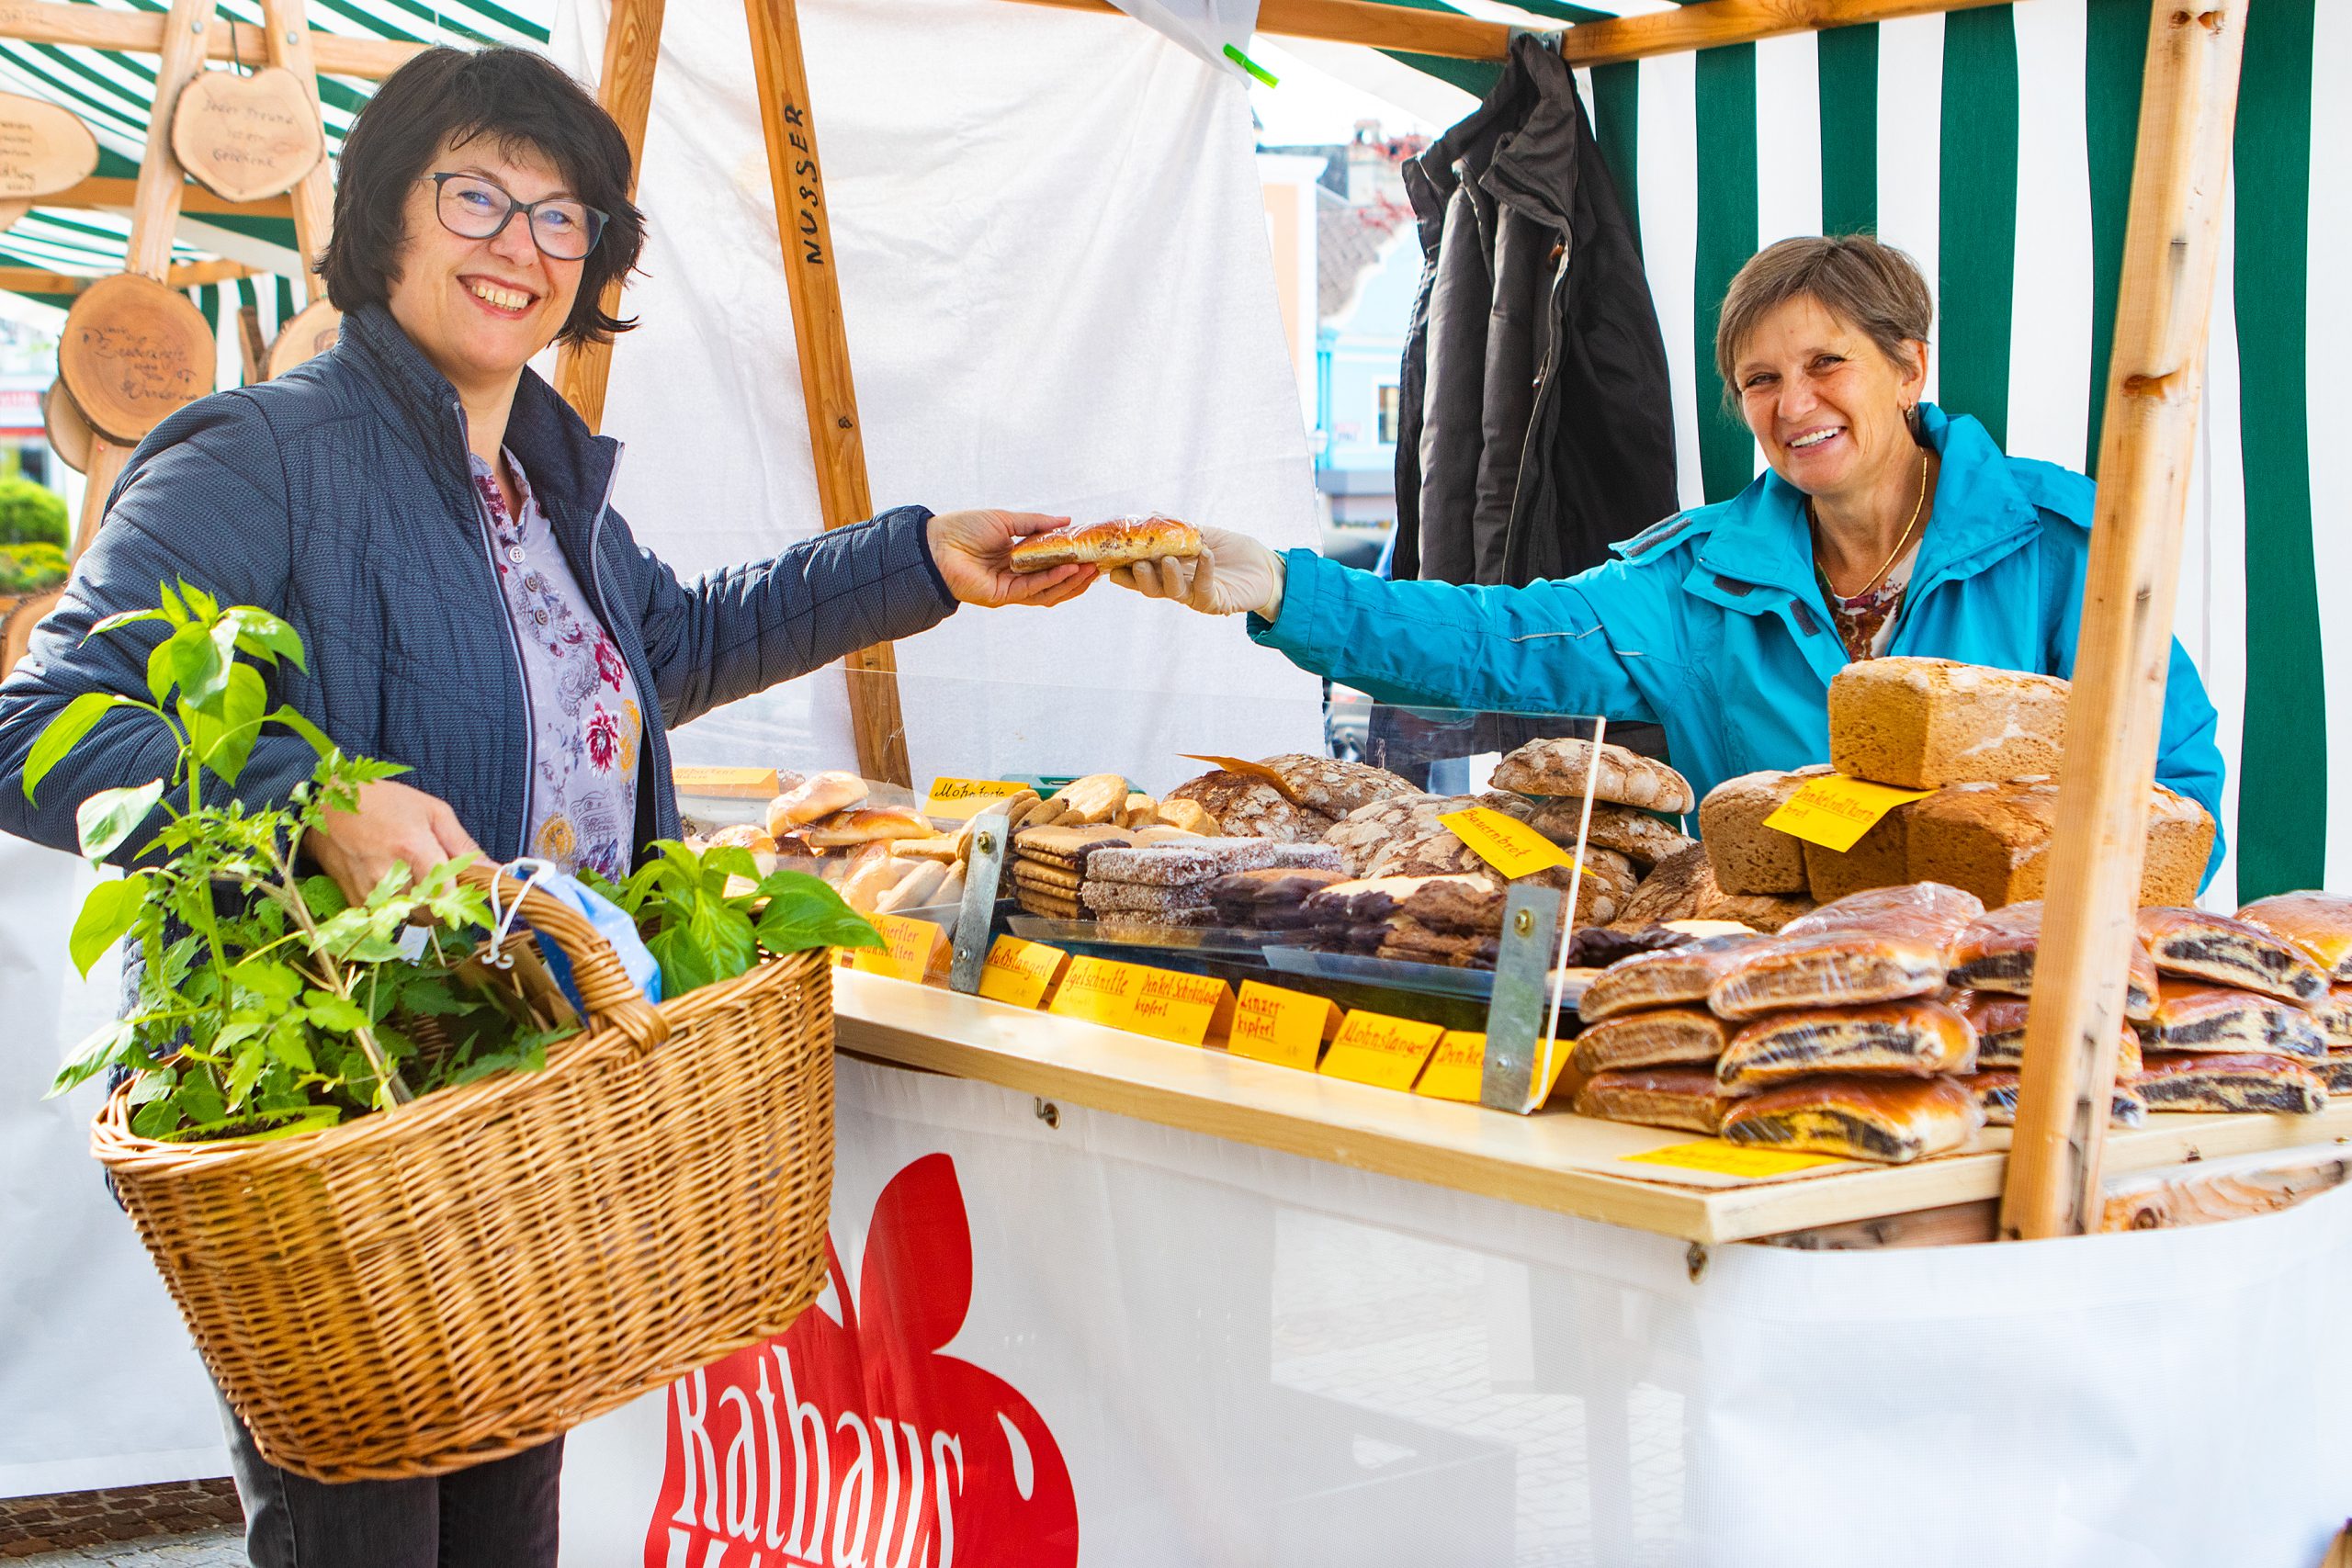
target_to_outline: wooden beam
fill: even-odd
[[[288,195],[307,303],[325,299],[325,283],[316,269],[330,237],[332,225],[333,175],[331,156],[323,155]],[[323,145],[323,122],[317,80],[315,36],[307,20],[305,0],[263,0],[268,62],[293,73],[303,87],[313,118],[320,121]]]
[[[633,200],[641,164],[664,12],[664,0],[616,0],[608,19],[597,98],[622,130],[630,154],[628,193]],[[558,354],[556,386],[593,432],[600,429],[609,376],[611,344],[564,344]],[[625,280],[616,277],[606,286],[600,304],[609,317],[618,311]]]
[[[100,279],[96,276],[17,266],[0,266],[0,291],[25,294],[76,294]],[[165,280],[174,288],[186,288],[255,276],[256,270],[239,263],[217,259],[172,265]]]
[[[2190,478],[2215,271],[2228,208],[2227,175],[2248,0],[2202,0],[2197,9],[2155,0],[2148,47],[2086,575],[2018,1116],[2002,1213],[2003,1234],[2021,1239],[2077,1234],[2099,1223],[2101,1162],[2170,647],[2182,527]]]
[[[93,176],[60,192],[32,199],[36,208],[129,209],[135,203],[136,181],[126,177]],[[185,213],[286,219],[292,216],[291,198],[284,196],[246,203],[232,202],[189,182],[183,186],[180,207]]]
[[[1366,0],[1261,0],[1256,29],[1266,34],[1322,39],[1451,58],[1500,60],[1508,51],[1510,27],[1451,12],[1428,10]],[[1027,3],[1121,16],[1108,0],[1023,0]]]
[[[1561,51],[1569,63],[1579,68],[1742,43],[1802,32],[2001,4],[2007,0],[1705,0],[1672,10],[1585,23],[1566,28]]]
[[[53,45],[79,45],[123,52],[161,53],[166,34],[166,20],[161,14],[107,9],[93,5],[59,3],[55,0],[6,0],[0,4],[0,38]],[[359,38],[322,31],[315,33],[313,45],[319,71],[379,81],[430,46],[417,42]],[[205,56],[219,61],[263,59],[266,53],[261,28],[224,17],[219,26],[206,28]]]
[[[1757,1238],[1762,1244],[1800,1250],[1865,1250],[1987,1243],[1996,1239],[1997,1201],[1987,1199],[1891,1215],[1813,1227]]]
[[[753,62],[822,517],[828,530],[864,520],[872,511],[842,302],[795,0],[746,0]],[[861,773],[870,779],[911,785],[892,649],[886,642],[848,655],[849,704]]]
[[[2339,1146],[2253,1154],[2122,1177],[2106,1184],[2099,1229],[2109,1232],[2177,1227],[2233,1219],[2278,1211],[2343,1184],[2352,1174],[2352,1154]]]

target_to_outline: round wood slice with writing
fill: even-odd
[[[0,678],[5,678],[27,650],[31,633],[44,616],[62,600],[63,589],[60,586],[19,598],[5,610],[5,618],[0,618]]]
[[[0,197],[12,201],[61,192],[91,176],[98,162],[98,146],[91,130],[78,117],[58,106],[21,95],[0,93]]]
[[[318,116],[300,78],[287,69],[270,65],[247,75],[209,69],[193,76],[176,102],[172,119],[172,148],[190,176],[212,193],[232,201],[254,201],[288,192],[318,164],[325,150]]]
[[[94,433],[61,378],[53,381],[43,396],[42,405],[45,431],[50,446],[61,461],[76,472],[86,473]]]
[[[81,293],[69,311],[59,348],[60,376],[92,428],[113,442],[134,445],[167,415],[214,389],[217,360],[211,333],[200,311],[183,295],[143,275],[123,274],[101,279]]]
[[[28,200],[0,200],[0,231],[4,231],[27,214],[33,204]]]
[[[339,336],[343,314],[323,298],[310,304],[288,321],[272,342],[264,363],[265,378],[273,379],[334,346]]]

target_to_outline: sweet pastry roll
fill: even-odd
[[[1783,927],[1783,934],[1793,936],[1819,932],[1859,932],[1934,943],[1948,948],[1969,924],[1985,913],[1984,903],[1973,894],[1938,883],[1917,882],[1856,892],[1826,903]]]
[[[768,805],[765,826],[772,836],[780,838],[789,829],[809,824],[865,800],[869,787],[858,775],[836,770],[815,773],[775,796]]]
[[[841,849],[875,841],[932,838],[935,833],[926,815],[910,806],[854,807],[836,812],[804,828],[800,836],[818,850]]]
[[[2352,985],[2352,895],[2311,891],[2280,894],[2255,901],[2239,910],[2237,919],[2298,944],[2335,985]]]
[[[2329,996],[2315,1010],[2315,1016],[2329,1051],[2352,1051],[2352,986],[2338,986],[2331,988]]]
[[[1951,949],[1951,984],[1982,992],[2004,992],[2022,996],[2030,994],[2044,908],[2041,900],[2030,900],[1987,911],[1962,930]],[[2125,1017],[2138,1022],[2146,1020],[2154,1011],[2158,977],[2155,964],[2143,944],[2135,940],[2128,956]]]
[[[2163,983],[2154,1018],[2140,1026],[2144,1046],[2149,1050],[2266,1054],[2315,1060],[2324,1055],[2328,1045],[2317,1015],[2311,1010],[2248,991],[2167,979]]]
[[[1616,1069],[1672,1065],[1712,1066],[1722,1054],[1728,1035],[1724,1024],[1702,1008],[1668,1007],[1620,1014],[1588,1027],[1577,1039],[1573,1062],[1578,1072],[1589,1075]]]
[[[1710,990],[1709,1006],[1721,1016],[1739,1021],[1789,1009],[1871,1004],[1933,995],[1943,988],[1947,964],[1942,942],[1849,931],[1792,935],[1793,928],[1747,947]]]
[[[1981,1070],[1960,1080],[1975,1095],[1990,1126],[2014,1126],[2022,1075],[2014,1069]],[[2149,1107],[2119,1067],[2110,1104],[2109,1126],[2138,1127],[2144,1123]]]
[[[2321,1069],[2324,1065],[2264,1054],[2148,1052],[2142,1072],[2130,1084],[2152,1111],[2312,1114],[2324,1108],[2328,1091]]]
[[[1728,938],[1709,940],[1630,956],[1609,964],[1587,989],[1578,1006],[1579,1015],[1589,1024],[1636,1010],[1681,1005],[1704,1006],[1714,985],[1729,972],[1758,939]]]
[[[1917,1079],[1856,1075],[1826,1075],[1799,1079],[1726,1104],[1720,1134],[1732,1143],[1887,1163],[1903,1163],[1962,1146],[1984,1123],[1984,1113],[1974,1094],[1953,1077]]]
[[[1070,564],[1089,564],[1109,569],[1146,560],[1196,558],[1204,549],[1199,530],[1188,523],[1158,514],[1114,518],[1084,525],[1071,525],[1023,538],[1010,548],[1009,566],[1015,572],[1031,573]]]
[[[1805,1010],[1771,1015],[1742,1027],[1728,1041],[1717,1064],[1717,1077],[1727,1094],[1745,1095],[1798,1077],[1826,1072],[1918,1077],[1974,1071],[1977,1042],[1972,1026],[1954,1010],[1936,1001],[1924,1000],[1857,1007]]]
[[[1725,1103],[1711,1071],[1702,1066],[1662,1066],[1611,1070],[1594,1075],[1577,1089],[1573,1102],[1574,1112],[1589,1117],[1710,1134],[1719,1131]]]
[[[2252,923],[2192,908],[2144,908],[2139,911],[2138,929],[2160,972],[2165,976],[2255,991],[2309,1007],[2325,998],[2329,984],[2325,971],[2299,943]]]
[[[2013,1069],[2020,1066],[2030,998],[1983,991],[1964,990],[1953,994],[1947,1002],[1977,1030],[1979,1070]],[[2137,1031],[2127,1022],[2119,1029],[2116,1074],[2119,1079],[2140,1069],[2141,1042]]]

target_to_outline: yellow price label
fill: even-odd
[[[1032,786],[1004,781],[939,777],[932,784],[924,807],[926,814],[933,818],[957,821],[967,820],[996,801],[1022,794]]]
[[[1837,1156],[1742,1146],[1719,1139],[1705,1139],[1660,1148],[1641,1154],[1621,1156],[1624,1161],[1748,1178],[1770,1177],[1841,1162]]]
[[[1073,957],[1046,1010],[1053,1015],[1119,1028],[1127,1028],[1135,998],[1140,989],[1144,971],[1138,966],[1090,956]]]
[[[1765,819],[1765,825],[1841,854],[1851,850],[1862,836],[1896,806],[1925,797],[1933,791],[1903,789],[1835,774],[1811,779]]]
[[[1413,1091],[1421,1096],[1474,1103],[1480,1100],[1486,1039],[1484,1032],[1448,1031],[1442,1038]],[[1549,1098],[1573,1053],[1573,1042],[1555,1041],[1552,1062],[1538,1105]]]
[[[1476,853],[1508,879],[1515,879],[1550,867],[1572,865],[1574,857],[1529,826],[1492,808],[1475,807],[1441,816],[1440,822],[1456,834]]]
[[[1125,1028],[1176,1043],[1197,1046],[1204,1043],[1212,1031],[1230,1025],[1235,1002],[1230,987],[1219,978],[1144,967]]]
[[[1227,1044],[1233,1055],[1308,1071],[1315,1071],[1323,1043],[1336,1032],[1340,1021],[1340,1009],[1328,998],[1253,981],[1242,982]]]
[[[1358,1010],[1348,1013],[1317,1070],[1325,1075],[1397,1090],[1409,1089],[1444,1032],[1443,1026]]]
[[[984,962],[978,992],[981,997],[1025,1008],[1038,1007],[1069,958],[1063,950],[1007,935],[996,938]]]
[[[886,942],[885,947],[852,949],[850,962],[854,970],[920,983],[924,980],[933,965],[933,959],[946,942],[944,928],[933,922],[897,915],[872,916],[871,922]]]

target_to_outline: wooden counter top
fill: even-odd
[[[2006,1160],[2004,1130],[1986,1134],[1987,1148],[1902,1167],[1839,1167],[1812,1174],[1734,1187],[1687,1186],[1611,1172],[1624,1155],[1692,1140],[1693,1134],[1601,1122],[1556,1111],[1523,1117],[1351,1083],[870,975],[837,969],[835,989],[840,1048],[872,1060],[943,1073],[1204,1134],[1700,1242],[1727,1242],[1998,1197]],[[2104,1169],[2112,1176],[2224,1156],[2352,1139],[2352,1098],[2312,1116],[2157,1114],[2142,1129],[2109,1132]]]

